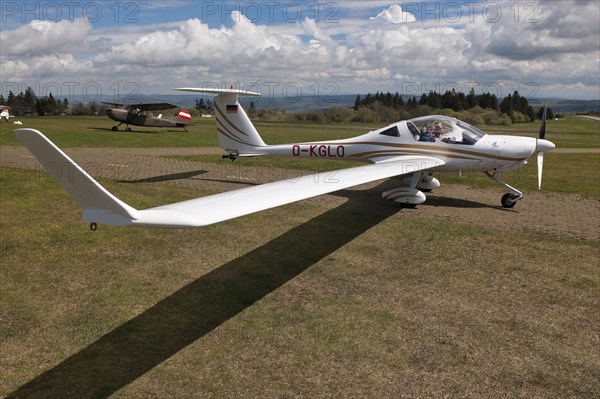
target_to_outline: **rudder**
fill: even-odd
[[[213,102],[215,109],[219,145],[230,154],[243,156],[256,155],[260,155],[259,147],[267,147],[237,99],[240,95],[251,96],[259,96],[260,94],[252,92],[234,89],[179,88],[175,90],[204,93],[217,94]]]

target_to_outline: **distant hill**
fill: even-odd
[[[600,112],[600,100],[582,100],[560,99],[555,99],[550,98],[546,99],[533,99],[529,100],[529,104],[535,108],[542,106],[547,102],[549,107],[555,112],[565,113],[586,112]]]

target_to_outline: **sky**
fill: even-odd
[[[235,87],[259,92],[268,97],[312,96],[322,99],[337,94],[354,94],[380,91],[419,96],[423,92],[453,90],[468,92],[472,87],[476,93],[492,92],[501,98],[517,90],[527,98],[600,99],[600,2],[579,0],[398,2],[394,1],[184,1],[180,0],[28,1],[3,0],[0,4],[0,89],[5,98],[9,90],[20,92],[31,86],[38,94],[70,99],[82,95],[90,101],[109,95],[118,102],[136,94],[175,94],[174,87]]]

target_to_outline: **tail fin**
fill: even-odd
[[[0,120],[3,119],[7,120],[8,122],[9,117],[12,117],[9,114],[9,110],[5,108],[0,113]]]
[[[252,92],[234,89],[179,88],[175,90],[203,93],[217,94],[214,100],[215,111],[219,144],[226,151],[231,154],[240,155],[259,155],[258,147],[266,147],[266,145],[238,101],[239,95],[252,96],[258,96],[261,94]]]
[[[98,183],[78,165],[39,131],[32,129],[16,129],[15,133],[19,140],[26,146],[42,165],[68,193],[78,204],[83,210],[82,220],[86,221],[118,225],[129,225],[134,220],[139,218],[139,212],[114,196]]]
[[[192,119],[190,114],[189,111],[185,110],[181,110],[178,115],[177,118],[182,119],[186,121],[191,121]]]

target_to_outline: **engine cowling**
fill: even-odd
[[[403,205],[418,205],[424,202],[426,199],[425,195],[420,190],[407,187],[400,187],[395,189],[389,190],[382,194],[382,198],[386,199],[398,204]]]

